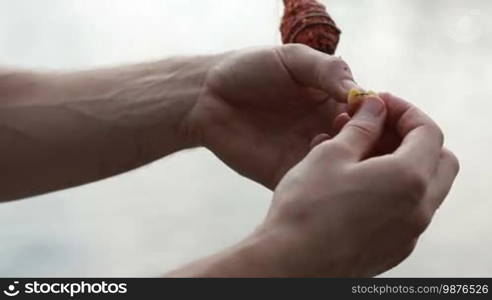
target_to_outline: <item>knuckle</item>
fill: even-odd
[[[428,227],[432,219],[432,214],[426,209],[422,206],[421,205],[411,216],[410,215],[407,223],[408,229],[411,235],[416,237],[421,235]]]
[[[435,123],[433,123],[432,130],[434,130],[435,134],[436,135],[439,142],[442,146],[444,143],[445,137],[443,132],[441,128]]]
[[[334,143],[330,142],[324,142],[315,147],[315,150],[320,152],[321,154],[325,154],[325,155],[330,152],[331,152],[332,144]]]
[[[395,175],[398,179],[397,181],[400,186],[404,191],[405,197],[415,203],[419,203],[425,194],[427,190],[427,182],[425,178],[421,175],[416,172],[411,166],[407,166],[406,164],[398,163],[395,167]]]
[[[364,138],[371,138],[375,136],[377,131],[375,124],[358,120],[359,121],[352,121],[350,122],[346,125],[347,129],[352,131],[358,135]]]
[[[412,239],[412,240],[404,244],[401,248],[401,261],[402,261],[407,258],[412,254],[416,247],[417,243],[417,239]]]
[[[448,160],[453,170],[455,175],[456,175],[459,173],[460,169],[461,168],[460,163],[456,155],[452,152],[450,150],[444,149],[443,152],[443,158]]]
[[[321,151],[322,151],[326,154],[337,156],[343,156],[352,151],[350,147],[346,143],[339,141],[329,141],[331,142],[326,142],[321,145]]]
[[[312,50],[309,46],[303,44],[299,44],[295,43],[297,44],[288,44],[281,46],[279,46],[282,52],[283,51],[297,54],[300,53],[309,51],[313,51]]]

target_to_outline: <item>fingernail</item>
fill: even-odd
[[[384,112],[385,106],[384,102],[377,97],[373,96],[370,96],[365,98],[357,114],[358,115],[374,117],[378,117]]]
[[[346,79],[341,82],[341,87],[347,91],[351,91],[350,90],[355,88],[361,90],[362,90],[357,84],[354,80],[350,79]]]

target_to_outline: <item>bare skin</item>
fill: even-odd
[[[449,151],[442,148],[442,133],[436,124],[411,104],[389,95],[367,99],[359,110],[347,107],[345,100],[350,89],[356,86],[346,62],[302,46],[288,46],[236,51],[213,56],[174,58],[152,63],[101,70],[66,73],[33,72],[12,69],[0,71],[0,171],[2,178],[0,201],[9,201],[88,183],[128,171],[178,151],[201,146],[207,147],[237,172],[275,191],[271,209],[265,222],[250,236],[236,246],[172,272],[169,276],[373,276],[393,267],[408,255],[450,188],[458,168],[457,160]],[[370,104],[379,104],[379,114],[370,117],[376,106]]]
[[[237,245],[218,254],[189,265],[170,274],[179,277],[197,276],[226,277],[368,277],[378,275],[397,265],[413,251],[419,237],[427,227],[436,211],[446,197],[459,170],[458,161],[452,153],[442,148],[443,136],[436,124],[423,113],[409,103],[388,94],[384,94],[380,97],[368,97],[353,118],[349,119],[335,138],[321,142],[298,164],[287,173],[276,188],[268,216],[253,234]],[[386,129],[396,131],[400,140],[397,148],[384,155],[369,156],[382,140]]]
[[[0,201],[12,200],[79,185],[112,176],[143,165],[177,151],[198,146],[206,146],[238,172],[272,189],[287,170],[307,154],[312,136],[330,130],[330,121],[340,110],[333,98],[342,102],[349,89],[355,85],[346,64],[342,61],[306,48],[283,47],[264,49],[254,49],[203,57],[174,58],[152,63],[101,70],[66,73],[44,73],[16,70],[5,70],[0,73],[0,150],[2,157],[3,187],[0,192]],[[308,71],[321,73],[320,83]],[[312,67],[319,60],[326,69]],[[308,78],[311,82],[298,82],[296,77]]]

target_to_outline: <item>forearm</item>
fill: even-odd
[[[218,56],[209,57],[175,58],[152,63],[103,70],[68,73],[34,73],[6,70],[0,73],[0,175],[2,179],[0,190],[0,201],[10,200],[70,187],[98,180],[136,168],[173,152],[196,146],[196,139],[187,121],[187,114],[194,105],[209,67],[217,60]]]
[[[238,244],[219,253],[194,262],[171,272],[165,275],[167,277],[173,277],[186,278],[195,277],[199,278],[208,277],[214,278],[255,277],[284,277],[288,275],[279,268],[276,264],[277,257],[272,253],[269,238],[268,236],[254,234]]]

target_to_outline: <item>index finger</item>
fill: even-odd
[[[355,82],[353,78],[352,73],[347,63],[338,57],[328,55],[301,44],[290,44],[280,47],[278,53],[280,58],[284,66],[296,82],[304,86],[314,88],[323,91],[327,93],[338,102],[346,103],[349,91],[354,88],[361,89]]]
[[[397,158],[402,159],[418,169],[418,172],[428,178],[432,176],[438,164],[444,140],[443,133],[436,123],[428,116],[415,106],[401,99],[390,94],[386,93],[379,95],[387,105],[388,113],[388,126],[395,128],[398,135],[402,138],[402,142],[395,152],[393,153]]]

